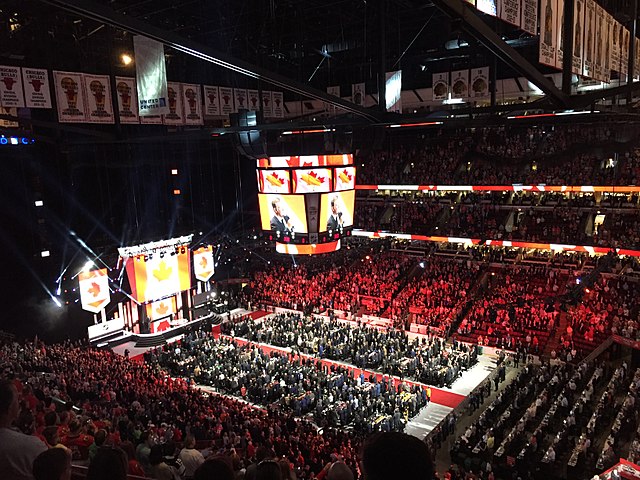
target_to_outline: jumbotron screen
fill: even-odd
[[[271,232],[271,238],[277,242],[296,244],[300,245],[336,242],[341,236],[349,234],[353,224],[356,176],[356,171],[351,154],[319,155],[276,157],[257,159],[257,174],[261,227],[264,232]]]

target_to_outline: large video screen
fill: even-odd
[[[340,231],[341,229],[353,226],[353,220],[355,196],[355,190],[336,192],[327,194],[323,194],[321,200],[319,232],[329,231],[334,232]]]
[[[128,258],[126,266],[127,273],[133,296],[138,302],[144,303],[163,298],[191,288],[190,252],[187,247],[179,249],[177,253],[173,251],[155,252]]]
[[[307,233],[308,231],[306,218],[305,203],[304,195],[259,194],[259,205],[262,230],[279,232],[284,235],[289,235],[297,233]]]

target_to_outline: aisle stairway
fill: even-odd
[[[560,339],[563,334],[566,330],[568,323],[568,316],[565,311],[561,311],[557,318],[559,323],[555,327],[555,329],[552,337],[549,338],[546,344],[545,348],[542,353],[542,358],[549,358],[551,351],[555,350],[557,353],[560,349]]]

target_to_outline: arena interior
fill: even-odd
[[[640,50],[637,0],[219,0],[5,0],[0,3],[0,238],[2,289],[0,324],[0,478],[10,480],[356,480],[411,479],[415,480],[640,479],[640,329]]]

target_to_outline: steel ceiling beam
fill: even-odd
[[[431,0],[437,7],[452,18],[463,20],[463,28],[509,66],[523,75],[549,97],[558,107],[567,108],[571,106],[571,98],[560,90],[536,68],[513,48],[507,44],[503,39],[480,18],[473,7],[463,0]]]
[[[287,90],[309,98],[320,100],[351,113],[361,116],[372,122],[380,121],[380,113],[363,108],[345,100],[268,70],[196,42],[182,37],[174,33],[151,25],[136,18],[119,13],[110,8],[90,0],[40,0],[78,15],[136,34],[151,38],[179,51],[233,71]]]

